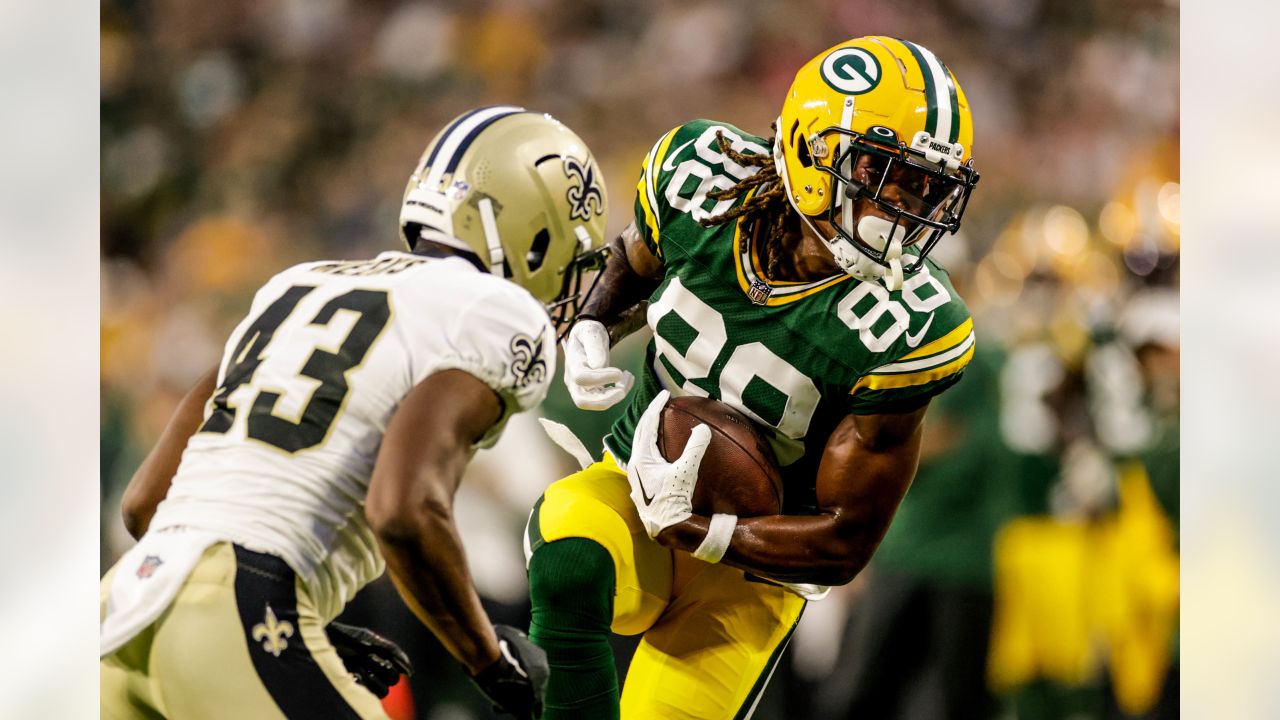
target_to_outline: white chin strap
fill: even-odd
[[[478,207],[489,256],[489,267],[490,273],[499,277],[505,277],[503,264],[505,259],[491,199],[486,197],[479,202]]]
[[[902,252],[902,237],[906,234],[900,226],[896,228],[892,222],[877,216],[864,216],[858,222],[856,228],[845,228],[847,232],[854,233],[869,245],[879,250],[889,249],[884,258],[888,268],[876,262],[855,247],[851,242],[840,236],[827,237],[816,228],[808,216],[797,211],[803,221],[815,235],[821,239],[836,261],[846,273],[859,280],[873,282],[882,280],[889,291],[899,290],[903,287]]]
[[[889,248],[884,258],[888,268],[872,260],[862,253],[857,253],[859,260],[859,270],[869,273],[872,277],[863,279],[883,278],[887,289],[892,291],[901,289],[903,285],[902,254],[902,239],[905,234],[905,229],[886,219],[876,216],[864,216],[859,221],[856,228],[857,236],[865,242],[878,250]],[[845,245],[850,244],[841,238]]]
[[[884,258],[888,268],[876,262],[856,248],[851,242],[840,236],[828,237],[817,229],[808,216],[796,206],[780,141],[775,141],[773,151],[776,171],[782,180],[786,196],[793,208],[807,226],[824,244],[844,271],[856,279],[873,282],[882,280],[889,291],[899,290],[903,287],[902,254],[902,240],[906,230],[899,226],[895,229],[894,223],[876,216],[864,216],[852,227],[852,202],[846,202],[842,210],[841,227],[850,235],[855,235],[877,250],[889,249]],[[833,182],[833,192],[839,191]],[[777,124],[781,128],[781,117]]]

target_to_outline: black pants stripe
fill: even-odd
[[[361,719],[358,714],[334,687],[306,646],[299,628],[295,572],[281,559],[272,555],[254,552],[235,545],[236,558],[235,595],[242,627],[257,674],[279,708],[290,719]]]

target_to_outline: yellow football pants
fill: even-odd
[[[587,538],[600,544],[610,553],[616,570],[612,631],[625,635],[644,634],[622,687],[621,714],[623,720],[695,719],[718,720],[749,717],[800,616],[806,601],[776,585],[746,578],[741,570],[697,560],[687,553],[666,549],[647,536],[630,498],[627,476],[606,452],[604,460],[549,486],[531,517],[528,532],[531,553],[543,544],[571,537]]]
[[[388,718],[376,697],[350,676],[329,640],[306,588],[279,558],[250,552],[226,542],[208,548],[166,611],[156,621],[115,652],[100,660],[100,709],[103,720],[203,719],[276,720],[283,718]],[[101,602],[104,607],[115,568],[101,581]]]

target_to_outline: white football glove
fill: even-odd
[[[664,390],[657,395],[640,418],[634,436],[631,456],[627,466],[628,479],[631,487],[631,496],[647,533],[654,538],[664,529],[692,516],[691,500],[696,484],[699,465],[710,442],[711,434],[709,427],[703,422],[693,428],[683,453],[673,462],[666,461],[658,447],[658,430],[661,413],[670,396],[669,392]]]
[[[564,344],[565,360],[564,380],[575,406],[581,409],[598,411],[608,409],[624,399],[634,383],[634,377],[631,372],[608,366],[610,345],[608,331],[601,322],[594,320],[580,320],[573,325]]]

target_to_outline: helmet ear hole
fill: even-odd
[[[548,248],[550,244],[550,235],[548,229],[544,228],[535,235],[530,248],[526,256],[526,264],[530,272],[535,272],[542,266],[546,258]]]
[[[813,166],[813,161],[808,144],[807,142],[803,141],[797,144],[797,159],[803,167],[808,168]]]
[[[406,244],[411,251],[414,248],[422,230],[422,225],[418,223],[409,222],[402,224],[402,236]]]

